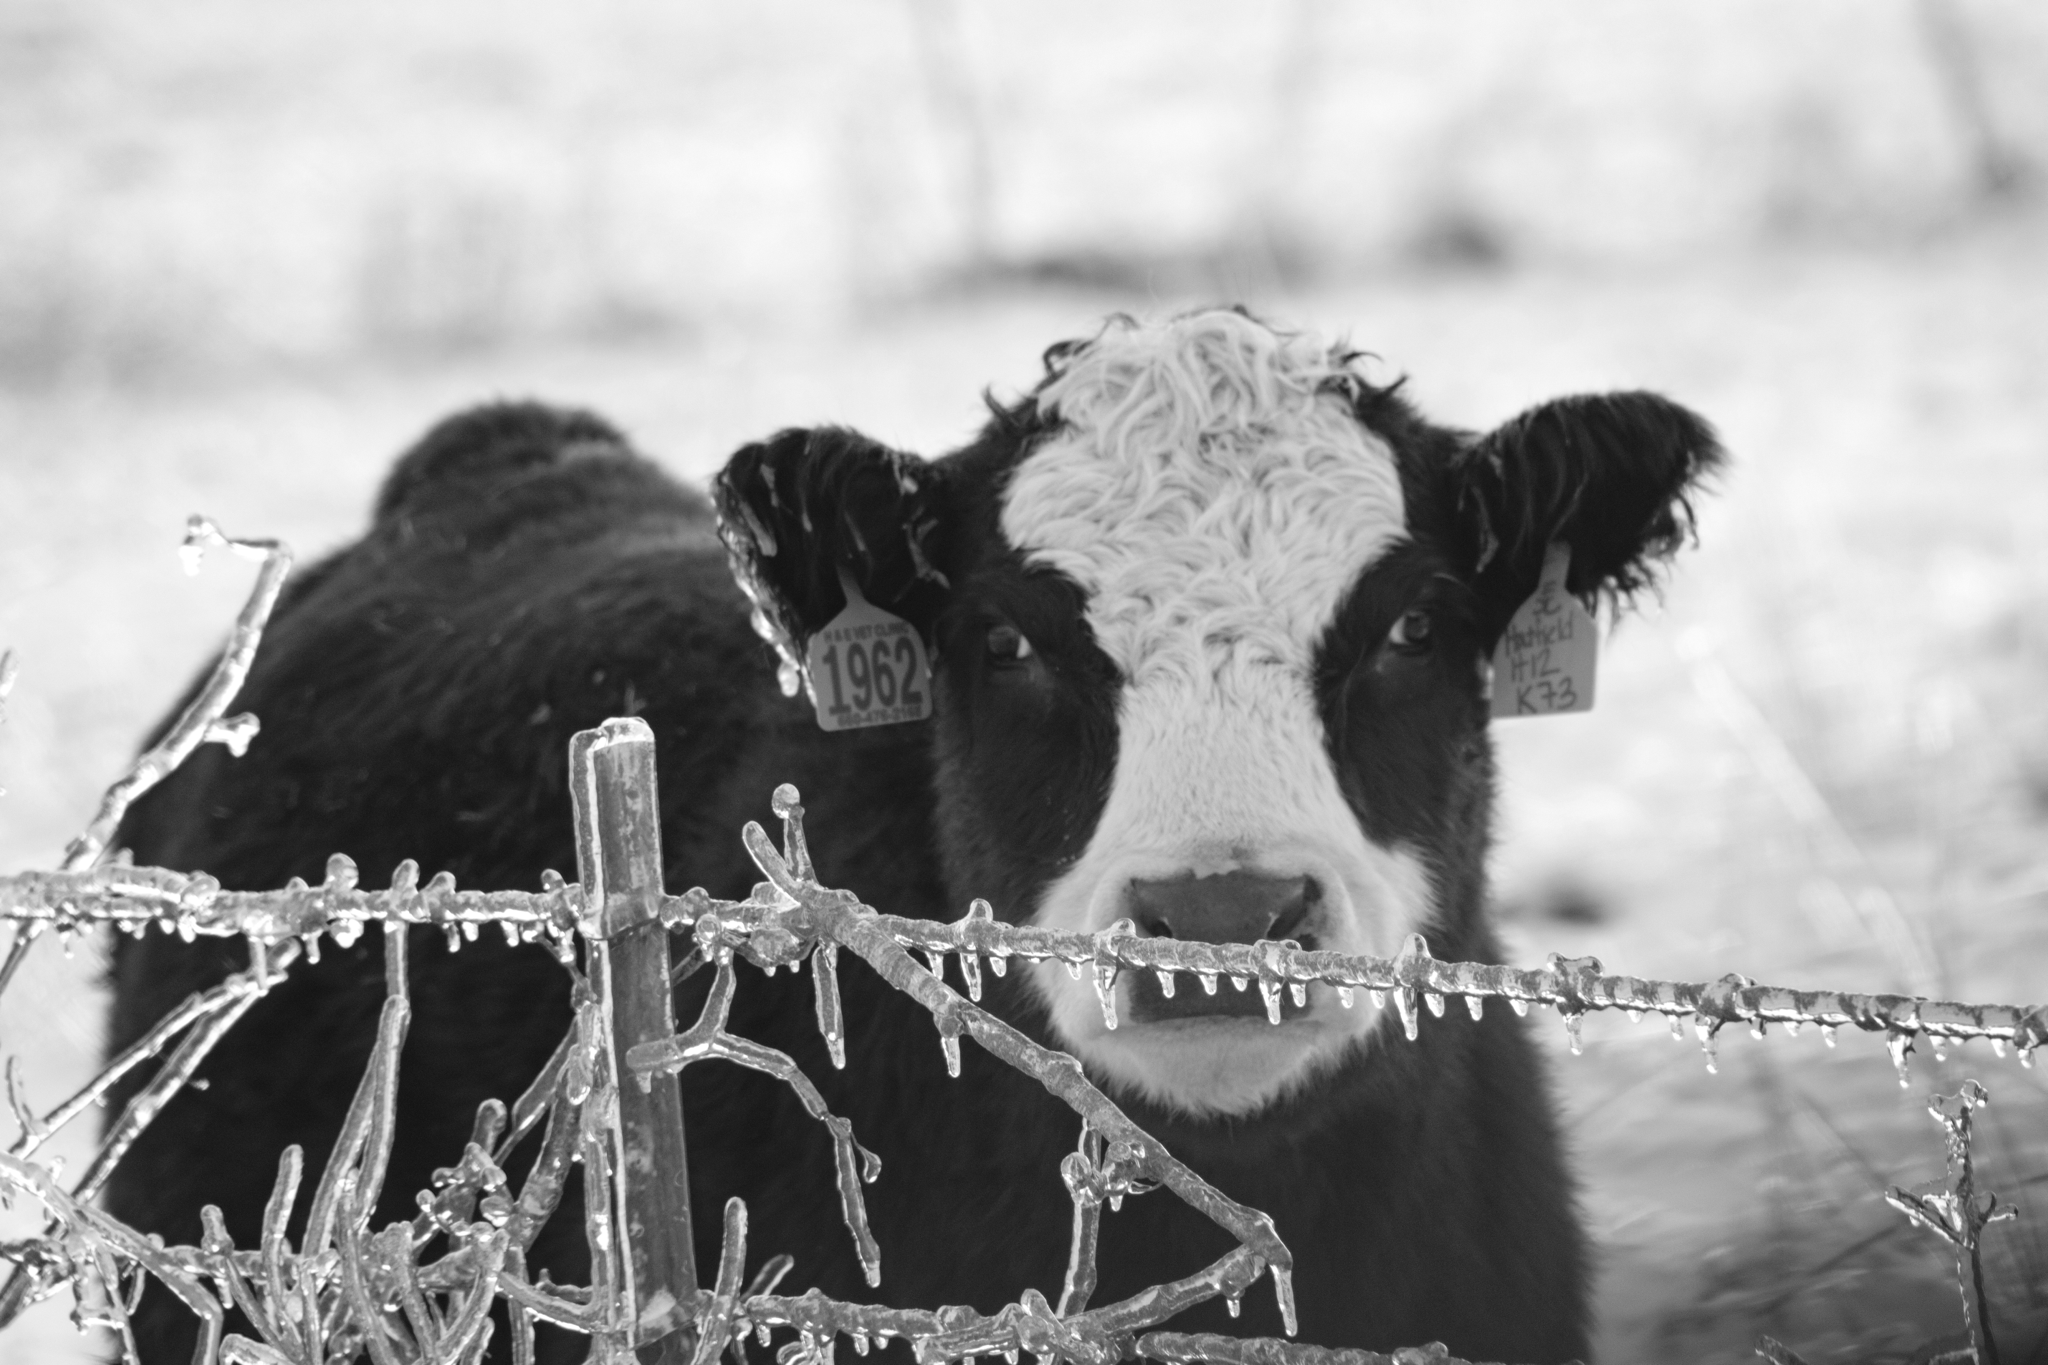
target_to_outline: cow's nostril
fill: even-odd
[[[1309,920],[1318,894],[1311,879],[1235,872],[1203,877],[1193,875],[1131,882],[1127,893],[1129,909],[1139,925],[1150,936],[1218,943],[1248,943],[1267,938],[1299,937]]]
[[[1312,879],[1303,877],[1300,881],[1300,892],[1290,901],[1285,901],[1278,906],[1276,915],[1263,937],[1278,940],[1292,939],[1301,940],[1305,938],[1304,929],[1320,896],[1320,886]]]

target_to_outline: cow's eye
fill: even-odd
[[[1433,623],[1429,611],[1416,607],[1404,613],[1391,628],[1387,637],[1389,645],[1401,653],[1418,654],[1430,649]]]
[[[1034,652],[1029,640],[1015,627],[1006,623],[992,626],[987,634],[986,649],[991,661],[998,664],[1015,664],[1031,658]]]

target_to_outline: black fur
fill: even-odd
[[[887,911],[953,919],[979,894],[1011,920],[1088,839],[1115,756],[1114,672],[1088,635],[1074,584],[1024,565],[994,527],[1003,482],[1047,426],[1029,399],[998,412],[975,444],[930,465],[845,431],[787,432],[736,454],[716,492],[732,554],[761,581],[767,610],[799,641],[841,607],[838,572],[927,632],[934,645],[935,722],[822,736],[804,706],[777,697],[771,657],[750,632],[703,498],[670,482],[597,419],[525,404],[478,409],[442,424],[398,464],[367,536],[309,572],[281,607],[240,700],[265,726],[242,760],[210,747],[136,806],[121,834],[139,862],[211,870],[228,888],[272,888],[347,851],[372,887],[403,856],[477,887],[534,888],[544,867],[574,869],[564,758],[569,735],[614,714],[641,713],[657,735],[668,884],[737,898],[757,879],[736,836],[780,780],[802,787],[819,875]],[[1453,1008],[1411,1044],[1381,1039],[1336,1074],[1252,1118],[1203,1123],[1133,1105],[1134,1116],[1229,1195],[1271,1212],[1296,1256],[1303,1340],[1383,1349],[1440,1338],[1469,1359],[1558,1360],[1584,1353],[1585,1254],[1538,1058],[1511,1012],[1489,1006],[1482,1024]],[[1675,502],[1714,453],[1698,419],[1643,396],[1585,415],[1542,409],[1478,443],[1424,423],[1393,392],[1359,388],[1358,414],[1397,451],[1415,540],[1359,582],[1319,650],[1317,686],[1345,790],[1372,837],[1426,847],[1445,909],[1431,944],[1440,957],[1491,958],[1482,897],[1493,767],[1475,666],[1545,536],[1575,544],[1574,590],[1630,586],[1676,539]],[[743,972],[732,1028],[792,1055],[886,1165],[868,1196],[883,1254],[882,1301],[995,1309],[1029,1285],[1057,1296],[1070,1218],[1057,1173],[1076,1121],[1034,1084],[969,1047],[961,1079],[949,1082],[930,1020],[856,965],[844,966],[849,1065],[834,1072],[815,1033],[808,979]],[[137,1146],[107,1194],[114,1214],[175,1241],[197,1240],[199,1205],[218,1202],[239,1245],[252,1244],[281,1146],[301,1142],[315,1180],[367,1053],[383,986],[375,936],[296,971],[226,1041]],[[415,944],[415,1022],[401,1077],[400,1127],[377,1223],[411,1213],[411,1193],[459,1154],[477,1102],[520,1091],[566,1027],[566,977],[541,951],[485,938],[451,956],[435,933]],[[838,1216],[828,1138],[782,1085],[709,1063],[683,1074],[694,1207],[748,1200],[753,1259],[794,1252],[796,1285],[870,1299]],[[1193,1271],[1227,1250],[1225,1235],[1163,1193],[1105,1217],[1099,1304]],[[242,962],[241,948],[156,934],[116,943],[111,1048],[120,1049],[186,994]],[[183,1308],[153,1289],[138,1322],[147,1361],[185,1359],[192,1331]],[[573,1185],[535,1259],[568,1281],[586,1274]],[[1421,601],[1438,617],[1441,642],[1427,655],[1392,657],[1381,642],[1391,619]],[[1270,1293],[1257,1292],[1235,1323],[1210,1303],[1177,1327],[1277,1335]],[[1038,648],[1031,668],[992,670],[985,638],[997,623],[1020,625]],[[991,1008],[1045,1038],[1043,1013],[1013,974],[989,983]],[[716,1265],[716,1222],[699,1219],[698,1264]],[[551,1359],[579,1356],[581,1339],[549,1335]],[[682,989],[679,1016],[693,1018],[703,973]]]

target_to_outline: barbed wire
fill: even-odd
[[[1311,985],[1329,986],[1347,1009],[1361,990],[1380,1008],[1391,997],[1407,1037],[1415,1037],[1424,1011],[1441,1017],[1449,998],[1461,998],[1476,1017],[1486,999],[1499,998],[1523,1014],[1532,1005],[1557,1010],[1577,1052],[1581,1020],[1593,1010],[1663,1016],[1678,1037],[1689,1022],[1714,1070],[1719,1029],[1741,1024],[1760,1037],[1773,1024],[1793,1033],[1814,1024],[1832,1047],[1841,1027],[1883,1034],[1903,1085],[1917,1038],[1937,1048],[1983,1039],[2000,1056],[2011,1046],[2024,1067],[2048,1037],[2048,1006],[1965,1003],[1894,994],[1815,990],[1761,984],[1737,974],[1694,983],[1606,974],[1597,958],[1552,956],[1539,968],[1437,960],[1418,934],[1393,958],[1302,949],[1289,942],[1218,944],[1139,936],[1128,919],[1092,934],[1003,923],[979,900],[953,923],[872,912],[876,928],[902,947],[918,951],[942,979],[950,956],[971,999],[979,999],[983,969],[1001,975],[1012,961],[1058,961],[1076,976],[1093,975],[1107,1024],[1115,1028],[1115,986],[1125,971],[1153,971],[1169,994],[1187,974],[1204,990],[1259,988],[1270,1019],[1277,1022],[1283,991],[1302,1001]],[[548,873],[539,893],[461,891],[446,872],[420,886],[416,864],[401,863],[385,891],[361,892],[354,863],[337,853],[319,887],[295,879],[279,892],[224,892],[211,876],[113,864],[78,872],[32,872],[0,877],[0,920],[64,935],[106,923],[135,934],[152,925],[186,936],[241,936],[264,948],[298,938],[313,947],[324,933],[348,944],[369,923],[427,924],[441,928],[455,947],[492,924],[511,941],[544,942],[565,953],[586,910],[579,886]],[[704,915],[715,915],[748,938],[747,958],[768,969],[792,963],[808,952],[808,941],[784,904],[721,901],[697,889],[659,901],[663,922],[689,932]]]

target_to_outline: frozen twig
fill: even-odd
[[[1229,1199],[1173,1157],[1091,1083],[1073,1057],[1041,1046],[955,993],[931,972],[915,964],[897,940],[879,927],[876,914],[845,892],[828,890],[798,875],[758,824],[749,822],[741,836],[758,867],[793,907],[781,929],[800,936],[827,937],[861,956],[891,985],[931,1011],[947,1051],[949,1069],[957,1074],[957,1040],[964,1032],[990,1053],[1033,1078],[1075,1111],[1139,1177],[1163,1186],[1232,1235],[1272,1275],[1283,1324],[1290,1335],[1295,1329],[1291,1256],[1266,1214]],[[800,829],[801,809],[793,787],[778,788],[775,802],[790,832],[785,839],[793,856],[802,846],[794,831]],[[745,942],[750,928],[741,924],[739,934]]]
[[[721,1258],[714,1288],[697,1318],[698,1339],[690,1365],[715,1365],[734,1332],[734,1316],[738,1303],[738,1294],[745,1263],[747,1220],[745,1203],[737,1197],[731,1197],[725,1205]]]
[[[97,864],[130,804],[180,765],[201,743],[218,739],[239,755],[257,730],[256,718],[246,715],[223,720],[251,665],[263,630],[292,562],[292,552],[279,541],[231,541],[203,516],[190,517],[181,551],[189,572],[196,572],[205,547],[215,544],[262,561],[255,587],[236,621],[228,643],[207,682],[162,738],[136,759],[127,773],[108,788],[91,823],[67,848],[61,866],[65,872],[80,872]],[[0,969],[0,992],[4,992],[43,926],[33,921],[15,924],[15,936]],[[12,653],[0,659],[0,698],[11,687],[14,675]]]
[[[1470,1365],[1453,1355],[1440,1343],[1396,1349],[1392,1354],[1360,1349],[1338,1349],[1267,1339],[1243,1339],[1211,1334],[1150,1333],[1137,1341],[1136,1354],[1141,1358],[1184,1365],[1207,1361],[1219,1365]]]
[[[859,1186],[879,1178],[881,1160],[855,1142],[849,1121],[831,1114],[820,1092],[786,1054],[725,1032],[724,1027],[736,985],[730,947],[718,952],[717,975],[697,1023],[681,1035],[636,1046],[627,1053],[626,1063],[640,1078],[673,1075],[694,1062],[712,1059],[725,1060],[780,1079],[794,1091],[807,1114],[825,1124],[834,1142],[836,1174],[843,1218],[853,1238],[869,1286],[880,1284],[880,1251],[871,1230]]]
[[[1928,1112],[1945,1130],[1949,1180],[1909,1191],[1895,1186],[1886,1192],[1887,1202],[1950,1245],[1956,1257],[1956,1275],[1966,1323],[1978,1365],[1997,1365],[1998,1357],[1991,1330],[1980,1255],[1981,1232],[1988,1224],[2016,1217],[2018,1211],[1987,1192],[1980,1197],[1975,1188],[1971,1147],[1973,1110],[1989,1103],[1989,1095],[1976,1080],[1965,1080],[1955,1096],[1934,1096]]]
[[[0,1153],[0,1183],[39,1199],[60,1229],[88,1235],[98,1244],[109,1247],[121,1258],[141,1266],[157,1278],[202,1320],[203,1328],[195,1361],[203,1363],[214,1361],[219,1349],[224,1318],[220,1303],[181,1262],[177,1255],[61,1189],[52,1173],[39,1165]],[[80,1257],[71,1255],[71,1275],[75,1279]],[[25,1275],[14,1282],[22,1286],[31,1282]]]
[[[66,850],[62,868],[75,872],[92,866],[105,850],[129,804],[178,767],[200,744],[212,740],[224,743],[239,755],[256,731],[255,717],[225,717],[250,668],[264,629],[294,559],[290,547],[276,540],[240,540],[227,537],[208,518],[191,516],[180,552],[188,572],[196,573],[206,548],[218,547],[260,562],[257,580],[212,674],[163,737],[137,759],[128,772],[108,789],[93,820]]]

